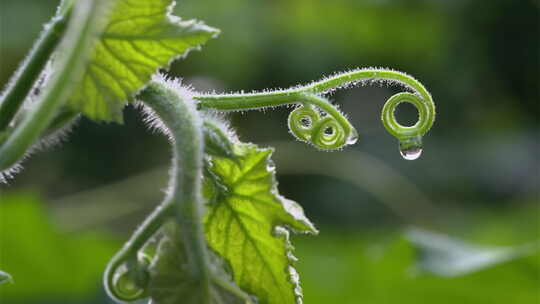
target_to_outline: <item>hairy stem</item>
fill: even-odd
[[[172,215],[179,226],[190,264],[190,271],[194,278],[199,281],[204,288],[205,303],[209,303],[210,297],[211,279],[209,254],[207,250],[202,221],[203,215],[202,180],[204,144],[202,121],[195,107],[195,102],[191,100],[185,100],[177,94],[174,88],[164,81],[150,83],[138,96],[154,113],[166,128],[165,132],[170,135],[173,153],[172,166],[168,193],[164,202],[143,224],[119,253],[112,260],[108,266],[105,276],[105,286],[111,296],[118,301],[132,301],[145,296],[146,285],[138,286],[144,292],[136,293],[132,296],[122,294],[115,282],[116,273],[119,267],[125,263],[129,271],[137,272],[137,253],[161,226],[166,218]]]
[[[177,94],[173,88],[157,82],[152,82],[140,95],[141,99],[153,110],[165,125],[172,136],[173,156],[169,194],[176,208],[176,219],[183,237],[194,277],[201,282],[205,289],[205,302],[209,302],[210,291],[209,256],[206,245],[202,220],[203,213],[202,185],[204,141],[202,125],[202,120],[192,100],[186,100]]]
[[[82,76],[82,71],[89,53],[91,44],[95,38],[96,34],[102,30],[103,25],[103,16],[112,5],[111,1],[97,0],[89,0],[87,1],[78,1],[75,5],[70,27],[63,40],[61,46],[63,52],[59,59],[52,79],[36,104],[10,134],[0,147],[0,170],[8,169],[18,161],[49,125],[61,107],[70,95],[75,85]]]
[[[67,10],[65,15],[57,14],[45,27],[44,31],[31,50],[26,59],[11,79],[0,101],[0,131],[5,129],[8,125],[21,106],[44,69],[52,54],[58,45],[65,32],[70,15],[71,10]]]
[[[381,114],[382,121],[386,129],[401,142],[417,142],[429,131],[435,119],[435,106],[431,96],[422,84],[412,77],[404,73],[386,69],[366,68],[337,74],[307,85],[271,92],[220,94],[204,94],[193,97],[199,102],[198,107],[202,109],[235,110],[245,110],[293,104],[313,105],[318,107],[332,117],[336,122],[330,122],[328,118],[322,118],[311,109],[305,108],[298,112],[290,114],[289,124],[294,135],[301,140],[307,141],[322,149],[329,150],[339,148],[349,143],[354,143],[357,135],[347,119],[329,103],[324,103],[321,95],[330,93],[334,90],[371,82],[383,82],[402,85],[414,93],[405,92],[396,94],[387,100]],[[409,102],[416,107],[419,113],[418,122],[413,126],[407,127],[398,123],[395,117],[395,109],[401,102]],[[333,133],[325,139],[321,131],[322,127],[343,127],[344,134]],[[301,119],[315,119],[317,123],[313,126],[301,126]],[[291,122],[292,118],[297,119]]]
[[[194,265],[196,279],[204,281],[206,301],[210,301],[209,281],[230,293],[242,299],[247,303],[252,303],[251,297],[230,281],[211,271],[202,222],[202,199],[197,193],[201,187],[195,178],[201,179],[201,170],[198,164],[202,159],[194,153],[198,153],[203,150],[196,147],[203,145],[207,153],[225,155],[232,150],[231,144],[224,130],[212,120],[205,120],[201,126],[193,101],[182,106],[179,97],[162,83],[153,83],[140,93],[139,98],[152,110],[151,119],[157,119],[166,126],[166,131],[159,126],[172,140],[174,156],[170,180],[170,189],[165,199],[143,223],[135,232],[124,246],[111,260],[107,266],[104,278],[105,287],[109,295],[118,302],[129,302],[148,297],[146,282],[139,282],[139,291],[131,295],[122,293],[115,282],[120,269],[124,264],[136,280],[137,274],[147,270],[138,260],[139,253],[147,243],[159,230],[167,220],[176,218],[183,236],[183,243],[188,245],[189,258]],[[204,143],[192,144],[193,140],[199,142],[201,131],[204,137]],[[185,133],[198,130],[194,136]],[[194,117],[187,120],[186,115]],[[182,126],[186,121],[188,126]],[[186,230],[189,235],[184,234]]]
[[[243,110],[284,105],[301,102],[306,94],[324,94],[340,88],[351,86],[368,81],[385,80],[403,85],[411,89],[422,97],[428,103],[432,102],[431,96],[422,84],[412,77],[404,73],[392,70],[373,68],[363,68],[343,73],[339,73],[310,84],[271,92],[240,93],[224,94],[205,94],[194,96],[194,99],[199,100],[199,108],[210,108],[222,110]]]

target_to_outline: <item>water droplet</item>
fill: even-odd
[[[276,167],[274,163],[270,161],[267,165],[267,171],[271,171],[269,172],[275,171]]]
[[[400,153],[403,158],[407,160],[414,160],[418,159],[421,155],[423,150],[422,149],[421,147],[417,147],[414,149],[407,149],[401,150],[400,148]]]
[[[418,159],[421,155],[423,150],[422,145],[422,138],[420,137],[416,137],[401,141],[400,141],[399,145],[400,151],[401,156],[405,159],[408,160],[414,160]]]
[[[359,136],[357,131],[353,128],[347,139],[346,143],[349,145],[351,145],[355,144],[358,140]]]

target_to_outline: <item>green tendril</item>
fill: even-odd
[[[107,266],[104,276],[104,282],[105,288],[110,297],[118,302],[130,302],[147,297],[148,273],[148,268],[149,264],[148,257],[140,251],[161,227],[163,222],[174,215],[174,207],[173,200],[168,196],[164,201],[143,223],[135,232],[130,239],[124,246],[111,260]]]
[[[106,286],[110,296],[118,302],[131,302],[148,297],[148,292],[147,288],[149,281],[149,273],[148,269],[149,265],[146,260],[141,259],[136,256],[131,256],[121,264],[107,272],[106,271],[108,283]]]
[[[297,139],[310,143],[321,150],[335,150],[357,142],[358,134],[347,118],[322,96],[338,89],[345,88],[367,83],[378,82],[401,85],[411,91],[395,94],[387,100],[382,110],[381,119],[388,132],[399,140],[402,154],[421,149],[422,137],[429,131],[435,119],[435,106],[431,96],[422,84],[412,77],[404,73],[387,69],[365,68],[337,74],[308,85],[278,91],[240,94],[198,95],[193,98],[199,102],[198,107],[202,109],[233,110],[248,110],[292,104],[301,104],[289,114],[288,124],[291,132]],[[417,123],[412,126],[403,126],[397,122],[395,115],[396,107],[403,102],[408,102],[415,106],[419,114]]]
[[[298,107],[290,113],[288,120],[288,125],[291,132],[300,140],[305,141],[311,141],[313,127],[315,123],[320,121],[321,118],[319,112],[310,105],[306,104]]]
[[[430,107],[417,95],[406,92],[393,95],[389,98],[385,104],[382,111],[381,118],[385,127],[389,133],[400,140],[406,140],[414,137],[423,136],[431,127],[433,120],[429,118],[433,114],[434,110]],[[415,106],[419,114],[419,118],[415,125],[409,127],[403,126],[397,122],[395,115],[395,111],[398,105],[404,102],[407,102]]]
[[[358,136],[356,131],[346,118],[325,99],[319,96],[313,95],[306,95],[303,97],[304,103],[291,112],[288,119],[288,125],[291,132],[296,138],[302,141],[310,143],[316,147],[323,150],[331,150],[338,149],[346,145],[355,142]],[[322,114],[314,105],[323,110]]]

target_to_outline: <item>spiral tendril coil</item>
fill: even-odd
[[[298,107],[291,112],[288,119],[288,125],[291,132],[298,140],[310,143],[314,146],[322,150],[332,150],[339,149],[349,144],[353,144],[356,140],[358,136],[356,131],[341,114],[336,110],[337,115],[340,115],[339,119],[327,113],[321,113],[315,106],[306,103]]]

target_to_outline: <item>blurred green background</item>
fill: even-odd
[[[415,75],[432,93],[438,110],[437,121],[425,140],[425,152],[418,161],[404,161],[399,154],[396,140],[386,133],[379,118],[383,103],[397,89],[374,86],[341,91],[333,96],[362,136],[357,144],[340,152],[322,153],[293,140],[285,126],[289,109],[231,114],[229,118],[243,140],[276,147],[275,157],[281,194],[299,202],[322,232],[318,237],[294,237],[306,304],[329,303],[483,303],[540,303],[540,257],[537,243],[540,238],[540,2],[535,0],[331,0],[232,0],[226,1],[184,0],[175,9],[181,17],[199,18],[223,31],[219,38],[174,64],[170,74],[183,77],[184,83],[202,91],[231,91],[286,87],[318,79],[333,72],[366,66],[389,67]],[[151,209],[161,200],[170,153],[165,137],[147,131],[136,108],[127,107],[125,125],[95,123],[83,118],[63,145],[35,155],[24,163],[25,169],[8,185],[0,185],[0,268],[13,274],[16,283],[0,286],[0,303],[108,303],[99,279],[107,261]],[[54,11],[57,0],[0,0],[0,84],[4,85]],[[416,112],[412,107],[399,107],[398,120],[414,124]]]

